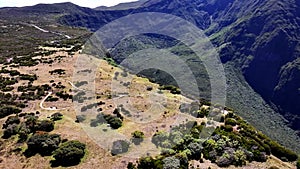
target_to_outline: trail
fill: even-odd
[[[46,108],[43,106],[43,104],[46,100],[52,93],[53,92],[49,92],[47,96],[40,102],[40,108],[44,110],[48,110],[52,111],[57,110],[56,107],[52,107]]]
[[[38,25],[31,24],[30,25],[39,30],[45,33],[49,33],[56,34],[57,35],[66,37],[67,39],[71,39],[71,36],[57,32],[54,32],[46,30],[37,26]]]
[[[40,108],[44,110],[53,111],[64,110],[68,108],[69,107],[66,108],[58,109],[55,107],[51,107],[45,108],[43,105],[43,104],[46,100],[52,93],[53,92],[49,92],[47,96],[40,102]]]
[[[77,87],[70,81],[67,82],[71,85],[71,86],[77,90],[82,91],[86,91]]]

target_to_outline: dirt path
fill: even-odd
[[[39,30],[45,33],[49,33],[56,34],[57,35],[67,37],[65,38],[70,39],[72,38],[68,35],[57,32],[54,32],[46,30],[41,28],[36,25],[32,24],[30,24],[30,25]]]

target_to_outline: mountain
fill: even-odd
[[[46,168],[59,166],[74,168],[216,168],[224,167],[237,168],[294,168],[300,151],[298,102],[299,102],[299,1],[286,0],[152,0],[121,4],[107,9],[93,9],[81,7],[71,3],[43,4],[19,8],[0,8],[0,125],[4,127],[0,131],[0,151],[2,155],[0,159],[0,168]],[[227,98],[226,106],[210,103],[211,89],[208,73],[203,63],[188,46],[176,39],[164,35],[149,33],[128,37],[122,40],[103,54],[86,55],[103,49],[92,45],[90,40],[100,40],[92,34],[106,24],[128,14],[143,12],[161,12],[173,14],[185,19],[202,29],[220,54],[220,59],[223,63],[227,82]],[[167,49],[178,58],[167,63],[172,67],[188,67],[197,82],[200,96],[189,90],[195,84],[188,80],[183,80],[180,84],[189,87],[179,89],[179,85],[167,70],[147,69],[135,75],[125,66],[119,64],[137,51],[147,50],[156,55],[163,65],[167,56],[156,49]],[[178,26],[171,27],[163,18],[157,17],[154,24],[159,24],[163,30],[180,30]],[[187,76],[186,69],[174,69],[178,78]],[[115,34],[108,34],[109,39],[114,39],[119,30],[126,30],[126,26],[117,26]],[[141,58],[141,62],[147,67],[153,63],[147,58]],[[145,25],[146,19],[141,18],[135,26]],[[201,58],[209,59],[207,54]],[[172,62],[182,60],[186,62]]]
[[[50,22],[66,26],[86,28],[94,32],[107,23],[130,13],[151,12],[160,12],[173,14],[183,18],[203,29],[220,52],[220,57],[225,67],[228,80],[228,105],[236,109],[241,116],[275,139],[290,145],[297,139],[294,133],[286,126],[291,126],[295,131],[300,130],[299,125],[300,109],[299,102],[300,98],[299,67],[299,59],[300,45],[299,41],[300,29],[300,2],[296,0],[271,0],[267,1],[259,0],[148,0],[125,4],[103,10],[97,9],[83,8],[70,3],[64,3],[51,5],[41,4],[32,7],[16,8],[1,8],[0,13],[0,18],[4,20],[9,19],[20,21],[25,17],[34,22],[37,17],[44,22]],[[155,37],[147,36],[134,41],[141,47],[132,46],[129,51],[133,52],[146,47],[159,41]],[[197,73],[198,83],[204,82],[200,91],[209,91],[205,81],[205,71],[201,68]],[[161,73],[154,73],[157,82],[168,83],[172,82]],[[113,58],[119,62],[130,53],[120,53],[116,48]],[[202,66],[192,61],[191,66],[197,68]],[[277,132],[270,132],[271,128],[276,128]],[[179,46],[173,46],[176,51]],[[294,141],[282,140],[288,138]],[[164,47],[163,43],[160,47]]]
[[[241,70],[245,78],[252,88],[264,98],[275,109],[283,114],[286,118],[290,120],[289,124],[295,129],[299,130],[299,116],[300,108],[298,103],[300,99],[300,95],[299,90],[300,86],[299,79],[300,75],[299,73],[300,31],[299,27],[300,21],[299,11],[300,7],[298,1],[267,1],[263,3],[250,14],[232,25],[220,36],[213,40],[217,44],[232,43],[221,49],[221,59],[225,62],[230,61],[235,63]]]
[[[101,6],[94,8],[96,10],[122,10],[135,9],[140,7],[143,6],[144,3],[148,1],[149,0],[141,0],[137,1],[124,3],[121,3],[117,5],[111,7]]]

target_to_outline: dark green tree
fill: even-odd
[[[64,143],[61,144],[58,149],[57,149],[53,152],[53,156],[55,159],[55,161],[52,161],[53,166],[54,165],[65,166],[70,166],[79,164],[82,158],[84,157],[85,153],[86,145],[76,140],[72,140],[74,141],[68,141]]]

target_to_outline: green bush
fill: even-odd
[[[116,155],[120,154],[125,153],[128,151],[130,144],[128,141],[122,140],[117,140],[119,141],[114,141],[113,144],[111,152],[112,155]]]
[[[129,162],[127,166],[127,169],[137,169],[135,165],[131,162]]]
[[[76,121],[74,122],[79,123],[80,123],[86,120],[86,115],[77,115],[76,117]]]
[[[132,141],[135,145],[139,145],[144,139],[144,137],[145,137],[143,132],[139,131],[136,131],[131,134],[132,136]]]
[[[62,119],[63,116],[64,115],[58,112],[51,115],[51,120],[53,121],[57,121]]]
[[[3,125],[3,129],[7,128],[9,126],[7,125],[15,124],[19,124],[20,122],[20,118],[19,120],[18,116],[11,116],[7,118],[7,119]]]
[[[168,146],[164,146],[164,143],[170,141],[168,140],[169,138],[169,133],[164,132],[160,131],[158,132],[157,132],[153,135],[152,139],[152,143],[156,145],[158,147],[170,148]]]
[[[9,124],[3,132],[3,134],[2,138],[7,139],[14,135],[18,134],[19,128],[20,127],[16,124],[10,124],[10,126]]]
[[[233,127],[230,125],[224,125],[226,126],[221,126],[221,129],[227,131],[228,132],[232,132],[233,131]]]
[[[37,131],[42,131],[49,132],[54,130],[54,122],[50,120],[41,120],[43,121],[39,121],[36,126],[35,129]]]
[[[65,70],[61,69],[56,69],[52,71],[49,71],[49,72],[51,75],[56,74],[61,75],[65,74]]]
[[[298,155],[290,150],[280,145],[276,142],[272,141],[269,141],[268,143],[271,149],[271,153],[275,156],[281,159],[282,159],[286,158],[287,160],[293,162],[291,161],[296,161],[298,159]]]
[[[168,90],[173,94],[181,94],[181,90],[179,88],[172,85],[165,85],[158,88],[161,90]]]
[[[86,145],[76,140],[72,140],[74,141],[68,141],[61,144],[58,149],[57,149],[53,152],[53,156],[55,159],[56,160],[52,162],[53,165],[68,166],[76,165],[80,163],[81,159],[84,157],[85,153]]]
[[[300,160],[299,158],[296,165],[297,167],[297,169],[300,169]]]
[[[21,112],[22,110],[16,107],[8,106],[3,106],[5,107],[1,107],[0,110],[0,118],[3,118],[12,114],[17,114]]]
[[[180,167],[180,160],[177,158],[173,156],[169,157],[168,157],[162,160],[163,162],[163,167],[167,169],[179,169]]]
[[[116,129],[120,128],[122,125],[123,121],[118,117],[112,115],[108,115],[101,113],[97,115],[96,119],[92,119],[90,124],[93,128],[94,127],[98,126],[98,124],[102,124],[106,123],[110,125],[111,128]]]
[[[192,155],[188,158],[191,159],[197,160],[201,158],[201,153],[203,148],[201,143],[194,142],[190,143],[188,146],[189,151],[190,150],[191,154]]]
[[[26,150],[26,154],[29,155],[33,155],[36,153],[38,153],[42,155],[51,155],[52,152],[57,149],[61,141],[60,135],[54,134],[49,134],[46,133],[42,134],[35,134],[29,138],[28,142],[27,140],[28,149]]]
[[[231,118],[226,118],[225,121],[225,125],[237,126],[235,125],[237,124],[235,119]]]

